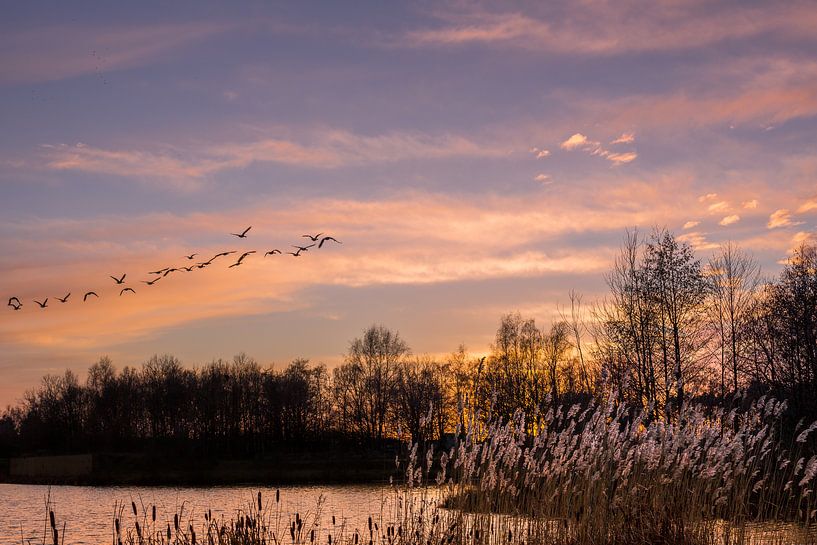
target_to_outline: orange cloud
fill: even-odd
[[[787,209],[778,209],[770,215],[767,225],[769,229],[781,228],[798,224],[792,220],[790,211]]]
[[[724,217],[720,220],[719,225],[724,226],[732,225],[732,224],[736,223],[740,220],[740,216],[735,214]]]

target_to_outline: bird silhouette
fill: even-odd
[[[18,311],[22,308],[22,304],[13,304],[9,306],[11,306],[13,310]]]
[[[83,301],[85,302],[90,295],[92,295],[98,298],[99,297],[97,293],[93,291],[90,291],[84,294]]]
[[[121,296],[126,292],[136,293],[134,292],[136,291],[132,288],[128,287],[124,288],[120,291],[120,296]]]
[[[241,265],[243,260],[248,256],[252,254],[257,252],[253,250],[254,251],[249,251],[244,253],[240,256],[236,262],[228,267],[229,268],[235,267]]]
[[[66,303],[71,294],[70,292],[62,298],[57,297],[57,300],[61,302],[62,303]]]
[[[210,260],[206,262],[208,265],[213,262],[216,258],[227,256],[238,252],[236,251],[224,251],[226,252],[221,252],[212,257]]]
[[[160,280],[163,277],[158,277],[153,280],[149,281],[140,281],[147,285],[151,286]]]
[[[239,238],[246,238],[246,235],[248,231],[252,228],[252,226],[248,226],[241,234],[233,233],[229,233]]]
[[[279,254],[283,253],[281,251],[277,249],[272,249],[274,250],[269,251],[264,254],[264,258],[265,257],[268,255],[272,255]]]
[[[308,238],[313,242],[317,242],[317,241],[323,233],[319,233],[313,236],[308,234],[302,235],[302,238]]]
[[[48,298],[47,298],[42,302],[35,300],[33,301],[38,304],[40,308],[47,308]]]
[[[162,276],[163,277],[165,277],[171,273],[180,270],[176,268],[169,268],[165,270]]]
[[[286,253],[295,257],[299,257],[301,253],[302,250],[300,249],[296,252],[286,252]]]
[[[292,245],[292,247],[297,248],[299,252],[299,253],[303,251],[304,252],[308,251],[308,249],[314,247],[315,245],[316,244],[312,244],[305,247],[296,245]]]
[[[329,241],[333,241],[339,244],[343,243],[333,237],[329,236],[325,236],[327,237],[323,237],[318,245],[319,248],[321,248],[325,242]]]
[[[186,267],[182,267],[178,270],[184,270],[187,272],[191,272],[193,269],[195,265],[193,266]]]
[[[170,268],[166,268],[156,271],[154,271],[147,273],[150,274],[160,275],[165,272]]]
[[[115,276],[110,276],[116,283],[117,285],[125,283],[124,282],[124,280],[126,276],[126,274],[124,274],[120,277],[122,278],[113,277]]]
[[[199,255],[196,253],[195,253],[185,256],[188,260],[192,260],[196,255]]]
[[[17,304],[21,304],[21,301],[16,296],[14,297],[9,298],[7,306],[14,306],[13,302],[16,302]]]

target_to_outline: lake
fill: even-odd
[[[56,486],[0,484],[0,544],[20,543],[21,533],[27,542],[41,544],[46,516],[45,502],[49,492],[59,528],[65,523],[66,543],[81,545],[111,544],[115,502],[125,503],[127,507],[123,521],[133,521],[130,505],[131,501],[149,510],[152,505],[157,505],[157,520],[172,522],[173,516],[184,503],[185,522],[191,514],[196,525],[203,521],[204,512],[211,508],[214,519],[222,515],[229,518],[255,501],[260,490],[265,504],[275,502],[276,488],[243,486],[201,488],[185,487],[116,487]],[[283,519],[287,525],[290,514],[298,513],[308,520],[315,514],[320,499],[322,504],[321,526],[328,527],[334,515],[338,526],[345,523],[352,532],[356,528],[365,528],[370,514],[376,519],[389,520],[388,508],[394,495],[390,487],[382,485],[338,485],[334,486],[289,486],[280,488],[280,507]]]

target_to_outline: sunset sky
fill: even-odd
[[[0,315],[0,406],[15,402],[45,374],[84,369],[105,354],[119,367],[139,365],[153,354],[172,353],[191,366],[244,351],[266,365],[283,366],[296,356],[333,365],[341,361],[350,340],[374,322],[399,330],[415,354],[446,354],[463,342],[473,353],[488,351],[501,315],[514,310],[548,325],[573,288],[589,303],[605,294],[604,276],[627,228],[665,226],[695,247],[704,261],[723,241],[732,240],[753,251],[768,275],[776,274],[789,249],[811,236],[817,220],[817,11],[815,2],[534,2],[470,3],[312,2],[232,4],[193,1],[168,3],[9,2],[0,21],[0,295],[23,300],[20,312],[4,306]],[[226,259],[204,270],[174,274],[147,288],[148,270],[187,264],[183,254],[282,248],[320,230],[344,241],[301,256],[252,257],[231,270]],[[137,293],[121,296],[110,275],[122,275]],[[228,235],[253,225],[244,241]],[[102,298],[82,303],[87,290],[96,290]],[[32,300],[47,297],[49,307],[40,310]],[[68,304],[55,301],[70,291]]]

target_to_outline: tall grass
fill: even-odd
[[[650,418],[651,410],[632,412],[613,401],[582,410],[578,405],[550,411],[531,432],[520,412],[509,422],[494,422],[482,428],[477,424],[466,430],[458,444],[441,455],[435,482],[445,487],[448,508],[460,512],[504,513],[525,518],[525,531],[541,543],[570,544],[604,544],[661,543],[693,544],[744,543],[774,522],[785,523],[786,532],[778,538],[791,543],[815,542],[814,527],[815,519],[814,478],[817,473],[817,457],[803,458],[799,453],[817,424],[796,431],[796,439],[785,446],[780,436],[785,403],[763,398],[741,411],[708,410],[697,405],[686,406],[671,422]],[[432,458],[428,452],[420,465],[416,455],[407,471],[408,485],[428,479]]]
[[[134,502],[115,506],[112,534],[112,545],[300,545],[304,544],[397,545],[516,545],[630,545],[635,544],[724,545],[756,543],[816,544],[814,481],[817,470],[817,457],[800,455],[817,425],[798,426],[794,440],[784,443],[781,434],[784,403],[764,398],[741,410],[723,411],[688,405],[669,422],[650,417],[651,411],[632,411],[612,402],[584,408],[577,406],[554,409],[531,427],[520,412],[510,421],[481,424],[477,417],[452,448],[439,452],[414,445],[407,460],[397,462],[406,479],[393,488],[383,508],[358,527],[325,515],[321,498],[312,512],[302,514],[282,512],[280,493],[264,498],[260,492],[230,518],[186,511],[184,505],[172,515]],[[56,545],[65,541],[52,513],[44,534]]]

